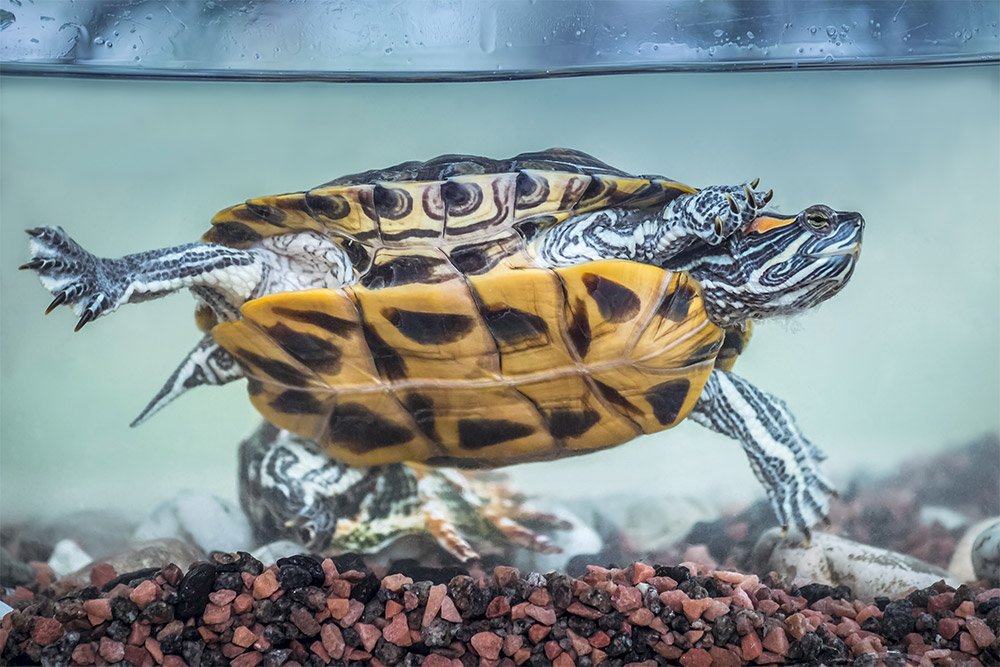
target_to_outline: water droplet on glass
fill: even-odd
[[[151,14],[147,14],[145,17],[146,20],[151,20],[153,19],[153,15]]]
[[[45,15],[41,16],[40,15],[40,20],[45,21],[51,21],[55,20],[54,17],[48,16],[43,16]]]
[[[753,39],[755,35],[754,34],[752,31],[747,31],[746,35],[748,39]]]
[[[719,38],[723,36],[724,35],[724,31],[720,29],[716,29],[713,33],[714,37]]]
[[[391,47],[386,47],[384,50],[385,54],[389,55],[390,54],[393,52],[393,48]]]
[[[512,42],[508,40],[505,43],[506,48],[512,48]]]
[[[103,45],[105,41],[103,37],[98,36],[94,38],[93,43],[95,45]]]
[[[108,41],[105,43],[106,47],[111,48],[113,45],[114,44],[110,41]]]
[[[36,44],[40,42],[39,41],[37,38],[31,38],[29,41]]]
[[[825,62],[834,62],[835,58],[832,54],[828,54],[824,57]]]
[[[826,27],[826,33],[829,37],[834,38],[837,34],[837,29],[833,26],[831,25]]]
[[[808,29],[810,33],[811,34],[815,35],[818,31],[818,27],[816,26],[810,26]]]
[[[804,53],[804,48],[802,47],[798,47],[797,52],[801,54],[802,53]]]

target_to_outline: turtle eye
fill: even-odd
[[[806,225],[812,230],[819,232],[826,232],[830,230],[831,226],[830,218],[823,210],[814,210],[808,212],[804,219]]]

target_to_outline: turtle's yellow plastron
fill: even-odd
[[[372,290],[359,286],[273,294],[245,304],[241,319],[214,327],[214,339],[240,362],[247,374],[252,403],[272,423],[320,443],[330,456],[356,466],[406,461],[447,462],[467,467],[481,467],[555,458],[618,444],[638,435],[672,427],[687,416],[701,392],[724,338],[724,331],[707,320],[698,285],[685,274],[627,261],[606,260],[573,267],[501,271],[433,284],[411,284]]]

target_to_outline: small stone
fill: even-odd
[[[257,639],[256,633],[244,626],[238,626],[233,634],[232,642],[238,646],[246,648],[252,645]]]
[[[539,644],[550,634],[552,627],[540,623],[536,623],[529,628],[528,633],[529,640],[534,644]]]
[[[54,618],[40,616],[35,618],[31,631],[31,639],[40,646],[46,646],[56,641],[63,636],[64,632],[62,625],[59,621]]]
[[[629,621],[634,625],[646,627],[650,625],[656,616],[647,608],[643,607],[636,610],[629,617]]]
[[[692,648],[683,654],[680,659],[680,662],[683,667],[711,667],[713,664],[713,659],[711,655],[707,650],[700,648]]]
[[[434,653],[429,654],[431,655],[427,655],[421,663],[421,667],[452,667],[452,663],[451,659],[445,656]]]
[[[532,591],[528,598],[528,601],[535,605],[543,607],[550,604],[552,600],[548,590],[541,588]]]
[[[599,611],[591,607],[584,605],[578,601],[573,601],[566,609],[567,613],[585,618],[592,619],[602,618],[603,614]]]
[[[206,605],[203,615],[203,622],[208,625],[212,625],[225,623],[230,620],[231,614],[231,606],[221,606],[210,603]]]
[[[958,620],[951,617],[943,618],[938,621],[938,632],[945,640],[951,640],[959,631],[961,627]]]
[[[508,599],[503,595],[493,598],[487,607],[486,614],[486,618],[495,618],[504,616],[510,613],[511,609]]]
[[[125,653],[125,645],[121,642],[115,641],[106,636],[100,639],[99,655],[110,663],[115,663],[123,660]]]
[[[682,608],[685,615],[689,621],[693,621],[701,617],[702,613],[707,609],[712,602],[712,598],[693,599],[687,598],[682,603]]]
[[[974,615],[975,611],[974,603],[970,600],[965,600],[955,609],[954,615],[960,618],[965,618]]]
[[[386,603],[384,616],[386,619],[390,619],[394,616],[403,611],[403,605],[398,602],[394,600],[388,600]]]
[[[549,661],[552,661],[563,652],[562,649],[557,642],[551,640],[546,642],[544,648],[544,652]]]
[[[761,642],[756,632],[749,632],[741,638],[741,645],[742,657],[745,662],[750,662],[755,660],[762,655],[763,649]]]
[[[310,646],[310,651],[320,659],[324,664],[328,664],[331,662],[331,658],[320,641],[314,641]]]
[[[642,594],[638,589],[630,586],[618,586],[611,594],[612,605],[619,611],[623,613],[627,613],[639,608],[642,604]]]
[[[588,640],[592,647],[597,648],[603,648],[608,646],[611,642],[610,637],[603,631],[600,630],[593,635]]]
[[[681,613],[683,610],[683,605],[684,601],[689,599],[686,593],[678,588],[674,590],[670,590],[660,593],[659,598],[662,603],[676,613]]]
[[[470,642],[473,648],[479,656],[491,660],[496,660],[499,656],[503,641],[499,636],[491,632],[484,631],[476,634],[471,637]]]
[[[134,623],[126,641],[126,644],[137,646],[143,645],[144,643],[151,633],[151,626],[144,623]]]
[[[255,651],[251,651],[242,654],[232,659],[230,663],[231,667],[255,667],[263,660],[263,655],[259,652]]]
[[[160,644],[156,639],[149,638],[144,642],[144,646],[147,651],[152,657],[154,661],[159,664],[163,662],[164,656]]]
[[[494,576],[499,587],[503,589],[515,587],[519,578],[520,574],[517,568],[504,566],[499,566],[494,569]]]
[[[962,632],[959,636],[959,647],[962,652],[974,655],[979,651],[978,645],[969,632]]]
[[[382,632],[374,626],[366,623],[359,623],[353,626],[358,633],[360,637],[365,650],[369,652],[373,651],[378,640],[382,636]]]
[[[980,649],[984,649],[991,645],[995,640],[996,636],[992,630],[979,618],[970,616],[966,620],[966,628]]]
[[[103,621],[111,621],[113,617],[109,598],[97,598],[95,599],[87,600],[83,602],[83,608],[90,618],[91,624],[96,626]]]
[[[342,635],[340,628],[333,624],[327,623],[322,626],[320,634],[321,641],[325,649],[333,660],[340,660],[344,655],[346,644]]]
[[[413,584],[413,579],[407,576],[400,574],[391,574],[382,579],[381,587],[385,589],[394,592],[400,591],[404,585]]]
[[[410,646],[412,642],[405,614],[399,614],[383,629],[382,633],[387,641],[401,647]]]
[[[253,599],[251,595],[246,593],[242,593],[233,600],[232,607],[232,612],[237,615],[249,612],[253,606]]]
[[[713,646],[709,651],[712,661],[713,667],[740,667],[743,663],[741,657],[734,652],[718,646]]]
[[[509,657],[514,655],[523,645],[524,641],[520,635],[508,634],[503,641],[503,651],[505,655]]]
[[[279,589],[276,573],[270,568],[255,578],[253,586],[253,598],[259,600],[268,598]]]
[[[539,622],[550,626],[555,624],[557,620],[556,612],[553,609],[541,607],[537,605],[529,603],[525,609],[525,613]]]
[[[800,613],[795,613],[786,618],[785,622],[786,630],[791,637],[796,640],[800,640],[809,631],[809,627],[805,617]]]
[[[568,653],[564,652],[558,655],[553,662],[554,667],[574,667],[576,663]]]
[[[75,647],[71,655],[72,659],[72,664],[83,665],[91,665],[95,663],[96,659],[96,655],[93,647],[91,643],[84,643]]]
[[[221,606],[227,605],[233,602],[236,597],[236,591],[229,589],[220,589],[209,594],[209,601],[214,604]]]
[[[438,584],[430,587],[428,593],[428,597],[422,621],[422,626],[425,627],[431,623],[441,609],[442,603],[447,593],[447,586],[444,584]]]
[[[316,621],[312,613],[306,608],[297,606],[292,609],[290,616],[292,622],[305,637],[314,637],[319,635],[321,628],[320,624]]]
[[[655,576],[655,569],[650,565],[640,562],[635,562],[632,566],[632,574],[630,579],[633,586],[639,583],[645,582]]]
[[[98,588],[103,588],[103,586],[117,576],[114,567],[104,561],[93,566],[90,573],[90,583]]]
[[[150,603],[159,599],[160,593],[159,587],[151,580],[147,579],[139,584],[129,595],[129,599],[141,609],[143,609]]]
[[[789,649],[789,644],[784,630],[779,627],[774,627],[766,634],[762,644],[765,649],[780,656],[786,656]]]
[[[360,619],[364,612],[365,606],[364,604],[357,600],[353,599],[349,601],[347,613],[345,615],[341,620],[342,627],[348,627],[353,625]]]
[[[350,600],[343,598],[328,598],[327,603],[327,607],[332,618],[339,620],[343,619],[347,615],[350,604]]]
[[[457,623],[461,623],[462,619],[454,603],[449,596],[445,596],[442,600],[440,610],[441,618],[447,621]]]

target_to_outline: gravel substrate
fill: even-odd
[[[1,664],[162,665],[166,667],[231,664],[237,667],[338,664],[405,665],[571,665],[680,664],[686,667],[733,666],[744,664],[1000,665],[1000,589],[951,588],[941,583],[898,600],[878,599],[873,605],[850,599],[849,591],[816,584],[788,590],[761,582],[757,576],[724,571],[695,571],[693,564],[655,567],[638,562],[623,570],[590,566],[584,576],[521,574],[514,568],[498,567],[488,576],[454,575],[454,570],[422,570],[420,582],[400,573],[379,577],[354,555],[322,560],[305,555],[286,558],[267,568],[248,554],[215,554],[211,562],[194,564],[186,574],[174,565],[121,575],[106,567],[95,567],[88,587],[50,581],[40,568],[36,590],[20,587],[4,600],[16,609],[0,625]]]

